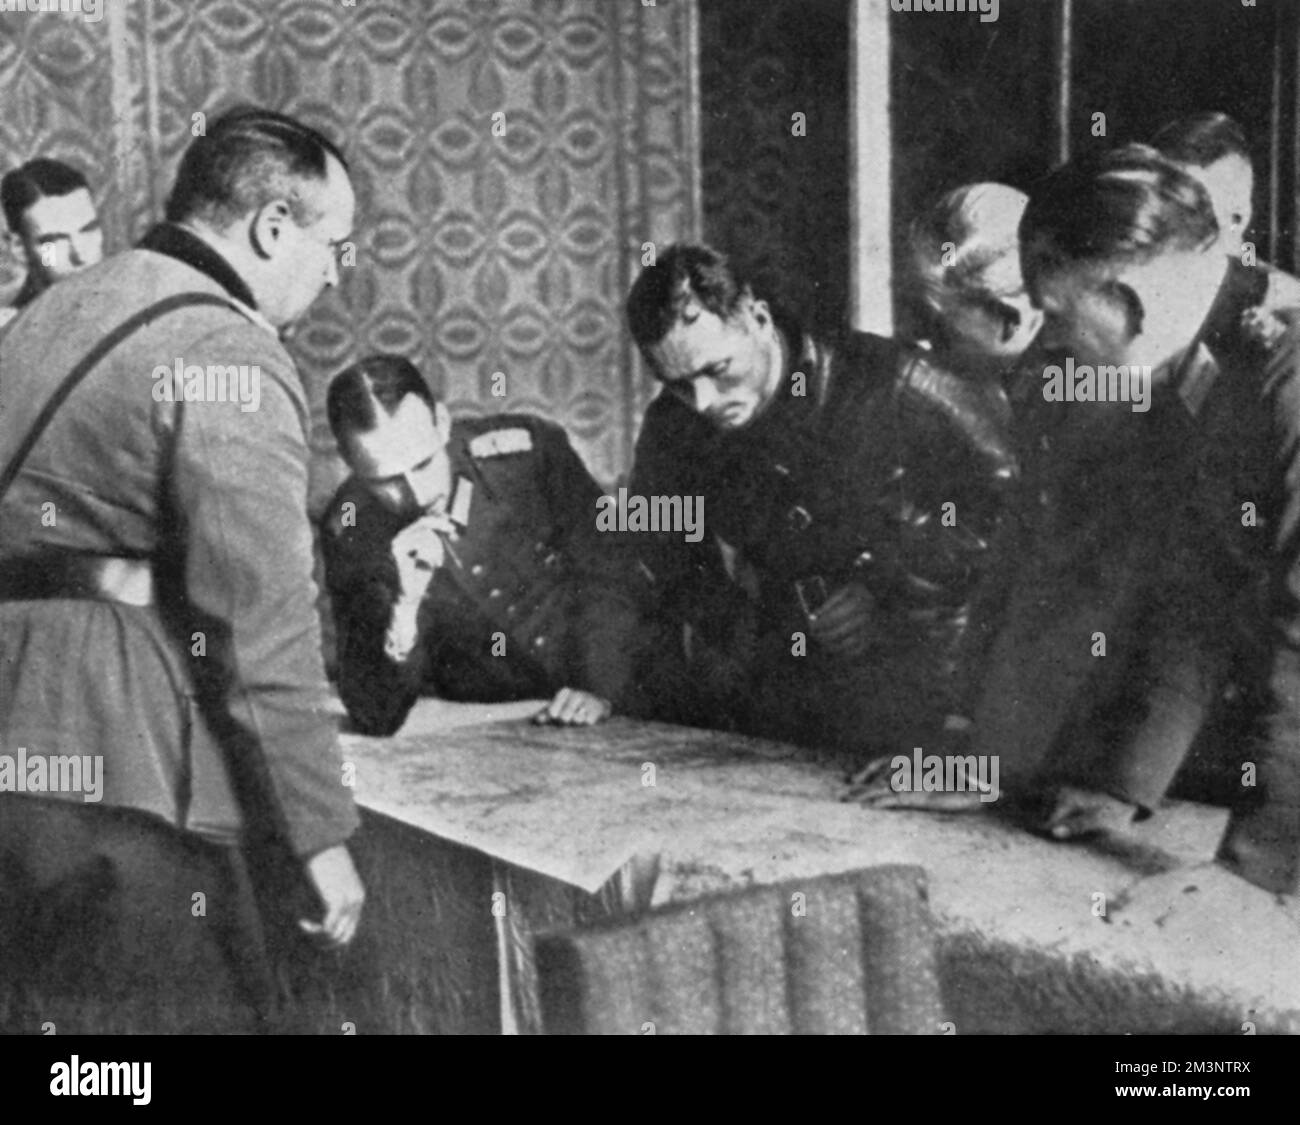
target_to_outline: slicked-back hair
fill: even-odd
[[[89,185],[84,175],[76,169],[56,159],[38,157],[7,173],[0,182],[0,202],[9,231],[18,235],[22,234],[22,221],[28,209],[42,198],[65,196],[82,189],[89,191]]]
[[[1206,168],[1229,156],[1236,156],[1250,163],[1251,159],[1248,142],[1243,129],[1235,119],[1221,112],[1200,112],[1182,117],[1164,126],[1153,138],[1152,145],[1171,160],[1197,168]]]
[[[381,417],[392,417],[407,394],[414,394],[434,411],[438,400],[414,364],[403,356],[380,354],[363,359],[342,371],[332,380],[327,393],[327,416],[331,430],[340,449],[344,449],[353,434],[370,432],[379,424]]]
[[[275,199],[287,200],[294,223],[308,226],[320,217],[306,185],[323,183],[327,175],[327,158],[333,156],[346,170],[347,164],[339,149],[321,133],[286,115],[253,107],[241,107],[228,112],[209,125],[206,135],[195,138],[183,155],[164,215],[173,223],[199,218],[220,230]]]
[[[1166,252],[1195,249],[1217,237],[1218,228],[1209,194],[1197,179],[1150,146],[1130,144],[1093,158],[1070,162],[1052,172],[1032,190],[1020,227],[1022,272],[1031,292],[1042,277],[1064,268],[1092,267],[1101,275],[1125,265],[1144,262]]]
[[[994,302],[1000,298],[1019,296],[1023,289],[1019,265],[1018,228],[1029,198],[1022,191],[994,181],[964,185],[948,192],[914,220],[909,229],[908,244],[912,267],[905,280],[925,320],[941,323],[944,310],[963,302]]]
[[[724,254],[706,245],[694,244],[672,244],[658,257],[655,264],[645,267],[630,291],[626,304],[628,323],[634,340],[645,355],[667,335],[692,297],[710,312],[724,319],[737,312],[744,298],[752,293],[748,281],[738,273]]]

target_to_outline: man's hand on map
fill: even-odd
[[[535,714],[532,722],[541,725],[594,725],[607,719],[613,711],[609,701],[592,693],[566,687],[559,690],[548,706]]]

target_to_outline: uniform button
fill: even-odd
[[[516,606],[512,604],[507,607],[506,613],[508,617],[513,617],[516,613]]]
[[[533,642],[535,648],[543,648],[546,642],[546,637],[538,635]]]
[[[811,514],[802,505],[794,505],[787,514],[787,521],[792,531],[801,532],[807,529],[813,522]]]
[[[489,591],[489,595],[488,595],[490,599],[497,599],[502,595],[502,591],[498,588],[494,588]]]
[[[481,576],[484,571],[483,565],[475,563],[471,567],[470,572],[472,576],[476,577]]]

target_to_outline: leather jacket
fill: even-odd
[[[757,681],[797,686],[811,677],[851,688],[861,669],[843,669],[833,657],[810,646],[807,660],[792,651],[791,636],[808,628],[808,614],[837,589],[854,580],[865,586],[875,600],[875,636],[864,662],[877,677],[887,669],[892,689],[925,695],[924,711],[961,709],[967,694],[964,671],[970,636],[971,607],[989,567],[1007,496],[1018,476],[1005,397],[997,386],[980,386],[944,369],[923,349],[856,332],[831,345],[818,340],[777,316],[792,358],[776,397],[756,420],[741,431],[721,433],[666,392],[651,405],[639,439],[631,491],[644,494],[677,493],[706,496],[706,531],[734,547],[757,581],[752,607],[758,652],[752,664]],[[705,634],[722,632],[709,615],[736,613],[737,594],[715,579],[702,591],[703,556],[663,542],[647,564],[656,577],[662,611],[691,621]]]

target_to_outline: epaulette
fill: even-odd
[[[533,449],[532,435],[528,429],[521,427],[512,427],[487,432],[470,440],[468,446],[471,456],[479,459],[529,452]]]
[[[1269,269],[1268,274],[1268,284],[1263,297],[1258,304],[1245,310],[1242,315],[1240,325],[1243,335],[1249,342],[1267,348],[1271,348],[1283,334],[1300,321],[1300,280],[1278,269]]]
[[[1242,314],[1240,326],[1243,337],[1250,343],[1266,348],[1271,348],[1281,337],[1300,317],[1300,309],[1294,309],[1287,312],[1277,307],[1263,304],[1245,310]]]

